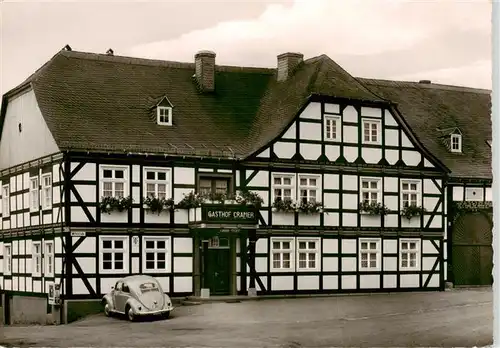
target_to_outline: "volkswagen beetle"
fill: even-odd
[[[124,314],[131,322],[137,318],[142,316],[159,315],[168,318],[170,313],[174,308],[170,297],[164,293],[162,288],[158,281],[152,277],[144,275],[135,275],[126,277],[118,280],[110,292],[103,297],[102,302],[104,309],[105,316],[110,316],[115,313]]]

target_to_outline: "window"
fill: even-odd
[[[359,266],[360,270],[375,271],[379,270],[380,266],[380,239],[360,239],[360,262]]]
[[[462,144],[462,136],[459,134],[452,134],[451,137],[451,145],[450,143],[451,152],[461,152]]]
[[[465,189],[465,200],[468,201],[483,201],[483,188],[479,187],[469,187]]]
[[[52,207],[52,175],[50,174],[44,174],[46,175],[42,175],[42,205],[43,209],[48,209]]]
[[[101,272],[108,273],[118,272],[119,273],[126,273],[128,264],[127,261],[128,257],[126,254],[127,249],[126,247],[127,237],[101,237],[101,248],[100,252],[101,256]]]
[[[275,174],[273,177],[273,188],[274,200],[278,199],[279,200],[293,200],[294,198],[293,192],[294,188],[294,175],[287,175],[283,174],[277,175]]]
[[[44,275],[47,277],[53,277],[54,275],[54,245],[53,241],[46,241],[45,243],[44,258]]]
[[[404,270],[410,270],[418,268],[418,260],[419,248],[418,248],[420,241],[418,240],[412,240],[404,239],[400,241],[400,268]]]
[[[199,180],[199,193],[203,195],[204,194],[226,194],[230,192],[230,184],[231,180],[227,177],[219,177],[217,178],[213,177],[201,176]]]
[[[419,188],[419,182],[415,181],[407,181],[405,180],[401,182],[401,202],[403,207],[409,206],[411,205],[415,206],[419,206],[419,199],[420,195]]]
[[[4,244],[4,275],[11,275],[12,269],[12,248],[11,244]]]
[[[7,184],[8,185],[4,185],[2,191],[2,205],[3,217],[9,217],[10,215],[10,194],[9,185]]]
[[[298,270],[311,271],[319,269],[319,239],[298,239],[297,243],[298,247],[297,251],[298,257]]]
[[[340,117],[332,116],[325,116],[324,118],[324,122],[325,140],[336,141],[340,141],[341,137]]]
[[[145,245],[144,249],[143,262],[143,267],[146,272],[168,272],[170,271],[168,267],[169,263],[168,256],[168,248],[171,240],[167,237],[145,237],[144,240]]]
[[[30,210],[33,211],[38,211],[39,209],[40,204],[39,199],[39,186],[38,177],[35,177],[30,179]]]
[[[363,143],[374,144],[380,144],[381,141],[380,136],[381,127],[380,125],[380,121],[376,120],[363,120]]]
[[[170,187],[169,183],[170,179],[170,171],[167,169],[161,169],[145,168],[145,189],[146,197],[154,197],[162,199],[170,198]]]
[[[157,123],[160,125],[172,125],[172,109],[173,108],[169,107],[158,106],[157,109]]]
[[[126,181],[127,183],[127,169],[123,167],[103,167],[101,170],[101,177],[102,197],[109,197],[122,198],[126,196],[127,192]]]
[[[41,259],[42,255],[41,244],[40,242],[33,242],[32,247],[32,263],[33,261],[32,270],[32,275],[35,276],[40,276],[41,274],[41,266],[42,268]]]
[[[291,238],[289,239],[272,239],[271,243],[272,247],[272,269],[278,271],[293,271],[293,261],[292,257],[293,253],[293,239]]]
[[[361,194],[362,202],[370,204],[380,202],[381,195],[379,190],[381,189],[380,184],[381,183],[380,179],[376,179],[362,178],[361,181]]]
[[[318,185],[320,178],[319,176],[311,176],[299,175],[299,184],[300,202],[306,203],[310,202],[315,203],[318,199],[319,189]]]

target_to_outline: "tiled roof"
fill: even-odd
[[[457,176],[491,177],[491,150],[485,141],[491,139],[490,102],[489,91],[448,86],[354,78],[328,57],[324,55],[305,60],[285,82],[276,82],[276,69],[216,66],[215,93],[200,93],[194,80],[195,64],[105,55],[62,50],[23,83],[32,85],[40,108],[59,147],[64,150],[153,153],[244,158],[266,145],[285,128],[313,94],[375,102],[394,102],[420,141]],[[441,128],[458,127],[463,134],[463,154],[451,154],[439,139]],[[173,126],[160,126],[156,124],[153,108],[165,95],[173,106]],[[1,106],[5,113],[5,102]]]
[[[491,148],[486,142],[492,138],[491,131],[491,99],[489,90],[436,84],[430,83],[406,82],[366,79],[359,80],[375,93],[397,104],[397,108],[423,145],[445,164],[451,171],[451,176],[456,177],[479,178],[492,178],[491,159]],[[462,134],[462,153],[451,153],[446,147],[441,138],[443,134],[450,133],[457,127]]]

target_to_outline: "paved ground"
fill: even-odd
[[[280,299],[234,303],[211,303],[194,306],[184,306],[177,308],[170,319],[132,323],[120,318],[108,318],[98,315],[65,326],[33,327],[3,327],[4,339],[0,338],[0,345],[59,347],[107,346],[136,347],[170,346],[183,347],[322,347],[399,347],[406,346],[461,347],[484,346],[492,344],[492,293],[490,289],[475,290],[460,290],[436,293],[411,293],[290,299]]]

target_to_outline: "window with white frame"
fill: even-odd
[[[273,188],[274,200],[278,199],[283,201],[288,200],[294,200],[294,175],[278,174],[273,174]]]
[[[3,217],[9,217],[10,215],[10,194],[9,185],[7,184],[2,187],[2,211]]]
[[[459,134],[452,134],[451,137],[451,142],[450,146],[451,152],[461,152],[462,148],[462,136]]]
[[[54,275],[54,245],[53,241],[45,241],[44,260],[44,275],[47,277],[53,277]]]
[[[380,266],[380,239],[360,239],[359,244],[359,254],[360,259],[359,266],[360,270],[364,270],[373,271],[379,270]]]
[[[101,259],[101,271],[105,273],[112,273],[114,272],[123,273],[127,272],[127,246],[126,248],[127,237],[101,237],[100,253]]]
[[[41,242],[33,242],[32,245],[32,275],[35,276],[40,276],[41,274],[42,260],[42,255]]]
[[[324,127],[325,135],[324,139],[326,140],[335,141],[340,141],[341,139],[341,134],[340,117],[336,116],[325,116],[324,119]]]
[[[361,178],[361,194],[362,202],[367,204],[378,203],[381,201],[381,180],[374,178]]]
[[[157,123],[160,125],[172,125],[172,108],[170,107],[158,106],[157,109]]]
[[[419,250],[419,245],[420,241],[418,240],[404,239],[400,241],[400,269],[405,270],[410,270],[418,268]]]
[[[299,271],[311,271],[319,269],[319,252],[320,244],[319,239],[305,239],[299,238],[297,241],[297,255],[298,261],[297,266]]]
[[[151,168],[146,168],[144,171],[145,182],[145,186],[144,188],[146,197],[154,197],[158,198],[163,199],[169,198],[170,194],[169,190],[170,186],[169,179],[170,181],[170,173],[169,169]]]
[[[30,180],[30,210],[33,211],[38,211],[39,209],[40,204],[39,197],[39,186],[38,177],[32,177]]]
[[[419,206],[420,198],[420,183],[417,181],[405,180],[401,180],[401,201],[402,207],[411,206]]]
[[[293,238],[280,239],[278,238],[273,238],[271,242],[272,254],[272,270],[277,271],[293,271],[294,269],[293,264],[294,242]]]
[[[168,250],[170,243],[169,237],[144,237],[143,262],[143,269],[147,272],[169,272],[169,267]]]
[[[11,244],[4,244],[4,275],[11,275],[12,271],[12,248]]]
[[[320,191],[319,186],[320,176],[303,175],[299,175],[299,196],[300,202],[306,203],[310,202],[313,203],[318,201],[318,196]]]
[[[52,207],[52,175],[53,174],[50,173],[42,175],[42,205],[43,209],[48,209]]]
[[[363,143],[372,144],[380,144],[381,142],[381,124],[379,120],[372,120],[364,119],[363,122]]]
[[[121,198],[126,197],[127,193],[127,176],[128,172],[126,167],[112,167],[102,166],[101,169],[101,191],[103,197],[110,197]]]
[[[469,188],[465,188],[465,200],[468,201],[483,201],[483,192],[484,194],[483,188],[479,187],[467,187]]]

